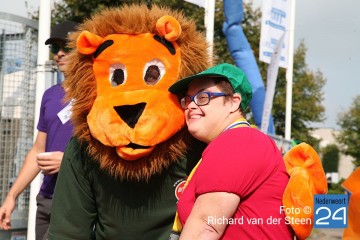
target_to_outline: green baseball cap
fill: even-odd
[[[201,78],[207,79],[205,78],[209,77],[219,77],[227,79],[233,88],[235,93],[240,93],[242,99],[240,104],[243,110],[247,108],[252,97],[252,88],[245,74],[242,70],[237,67],[227,63],[223,63],[212,67],[199,73],[185,78],[178,81],[171,86],[168,90],[172,93],[177,94],[185,92],[187,90],[188,86],[193,80]]]

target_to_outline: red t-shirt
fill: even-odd
[[[212,221],[225,221],[229,223],[227,228],[224,233],[222,239],[292,239],[292,228],[285,223],[285,215],[280,210],[284,190],[288,182],[289,177],[286,171],[282,156],[277,146],[271,138],[254,128],[233,128],[225,131],[209,144],[203,153],[201,162],[178,202],[178,212],[180,220],[183,225],[188,217],[194,204],[196,197],[202,194],[212,192],[227,192],[237,194],[240,198],[240,203],[234,215],[231,219],[218,218],[208,218],[209,224]]]

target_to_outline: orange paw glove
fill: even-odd
[[[311,219],[311,221],[303,221],[306,223],[292,223],[295,221],[290,221],[293,230],[298,239],[306,239],[311,233],[314,223],[314,194],[327,194],[327,180],[320,158],[314,149],[309,145],[305,143],[301,143],[290,150],[284,155],[284,160],[287,171],[289,173],[290,177],[288,184],[284,192],[283,199],[283,204],[285,209],[289,208],[300,209],[300,213],[298,212],[285,213],[288,219]],[[306,206],[310,207],[312,211],[303,211]]]
[[[342,184],[342,185],[347,191],[351,193],[351,195],[349,199],[348,214],[348,228],[344,229],[343,239],[345,240],[360,239],[360,227],[359,229],[360,223],[360,167],[358,167]]]

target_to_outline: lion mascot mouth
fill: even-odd
[[[128,11],[121,11],[114,9],[106,10],[85,22],[79,27],[77,32],[70,36],[71,40],[70,46],[75,49],[69,56],[70,64],[66,73],[65,87],[67,91],[67,99],[73,99],[73,109],[72,120],[75,126],[75,135],[80,141],[88,143],[88,154],[99,162],[101,167],[117,178],[135,180],[145,180],[155,174],[165,170],[172,162],[180,160],[188,148],[188,144],[191,138],[187,132],[182,110],[176,96],[168,92],[168,88],[179,79],[206,69],[210,63],[207,51],[207,45],[202,34],[196,31],[193,24],[176,12],[154,6],[151,11],[144,5],[137,8],[128,7]]]

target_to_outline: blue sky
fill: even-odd
[[[304,40],[307,48],[308,48],[306,61],[310,70],[315,71],[319,69],[327,80],[327,82],[323,89],[324,95],[324,100],[323,104],[326,110],[325,114],[327,118],[323,123],[312,124],[313,127],[326,127],[339,129],[336,123],[338,113],[348,110],[354,98],[360,94],[360,13],[359,15],[360,4],[360,0],[296,0],[296,7],[295,34],[295,47],[297,47],[300,41]],[[0,4],[0,11],[7,12],[26,17],[28,12],[33,12],[38,8],[40,0],[12,0],[10,4]],[[263,0],[254,0],[254,5],[259,7]],[[25,8],[25,2],[28,2],[28,9]],[[243,0],[247,2],[250,0]]]
[[[348,110],[355,97],[360,95],[360,15],[358,11],[360,4],[360,0],[344,0],[340,1],[330,0],[297,0],[297,14],[295,34],[295,40],[305,39],[305,43],[308,48],[307,61],[309,68],[314,70],[319,69],[322,71],[327,82],[323,89],[325,98],[324,103],[327,119],[324,124],[316,124],[316,126],[337,128],[336,121],[338,113]]]

